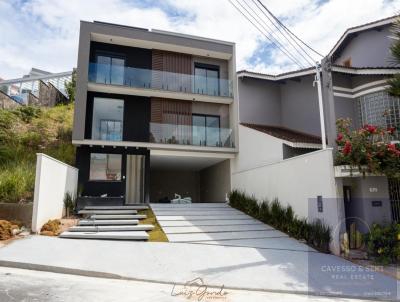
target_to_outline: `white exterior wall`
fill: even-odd
[[[40,232],[41,227],[50,219],[57,219],[62,218],[64,205],[64,195],[68,192],[75,197],[77,193],[78,173],[78,169],[75,168],[48,156],[38,152],[37,157],[36,172],[33,209],[32,222],[32,232]]]
[[[279,161],[283,159],[283,142],[282,140],[256,130],[240,125],[239,124],[238,130],[240,139],[239,152],[234,160],[232,160],[232,164],[231,171],[239,171],[256,167],[260,165],[271,163]]]
[[[277,197],[282,205],[291,205],[297,216],[308,218],[310,222],[317,218],[322,220],[334,230],[342,218],[342,200],[337,198],[336,186],[333,165],[333,158],[332,149],[321,150],[273,163],[266,164],[247,169],[240,169],[233,171],[232,178],[232,189],[236,189],[244,191],[250,195],[254,195],[257,199],[262,200],[266,198],[271,200]],[[339,232],[332,234],[332,238],[331,250],[335,253],[339,253]],[[323,212],[319,213],[317,209],[317,204],[316,200],[317,196],[323,196]],[[257,153],[254,152],[246,154],[240,149],[240,158],[247,157],[254,157]],[[259,144],[251,144],[252,148],[258,150]],[[241,140],[246,140],[242,135]]]

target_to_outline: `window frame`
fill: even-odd
[[[123,169],[123,155],[118,153],[104,153],[94,152],[90,152],[89,155],[89,167],[88,182],[94,182],[117,183],[122,183],[124,179],[123,178],[122,173],[123,175],[122,167]],[[107,162],[106,165],[107,168],[108,160],[108,155],[115,155],[120,157],[120,179],[118,180],[97,179],[93,179],[89,176],[91,176],[92,158],[92,154],[95,154],[106,155]]]
[[[221,92],[220,83],[220,67],[219,65],[215,65],[203,63],[194,62],[194,89],[196,92],[196,80],[197,76],[196,73],[196,69],[201,69],[206,70],[206,77],[205,75],[206,81],[206,88],[208,93],[207,76],[207,70],[214,71],[218,72],[217,73],[217,86],[218,84],[217,91],[217,96],[219,96]],[[207,92],[206,95],[209,95]]]
[[[101,121],[111,121],[115,122],[117,121],[121,122],[121,140],[115,140],[118,141],[124,141],[124,137],[125,109],[125,99],[119,98],[108,97],[98,96],[94,96],[92,99],[92,105],[91,122],[90,139],[94,140],[107,141],[113,141],[111,140],[102,140],[101,137]],[[100,138],[94,138],[94,133],[95,125],[94,121],[95,115],[95,110],[96,100],[106,100],[109,102],[117,101],[122,103],[123,108],[122,109],[122,118],[121,120],[111,119],[101,118],[99,119],[100,123],[100,128],[98,129],[99,137]]]
[[[205,131],[205,140],[206,144],[204,145],[199,144],[201,145],[199,146],[213,147],[217,147],[215,146],[211,146],[207,145],[207,140],[208,142],[207,135],[207,128],[209,128],[207,125],[207,117],[211,117],[218,118],[219,139],[219,142],[221,142],[221,119],[220,115],[203,114],[199,113],[192,113],[192,139],[193,137],[193,117],[195,116],[200,117],[204,117],[204,119],[205,125],[204,123]]]
[[[111,59],[110,62],[112,64],[108,65],[110,66],[109,77],[109,82],[105,84],[110,85],[118,85],[120,84],[114,84],[111,82],[112,76],[112,65],[113,67],[112,60],[114,58],[123,60],[124,62],[123,66],[125,70],[126,64],[127,59],[125,54],[114,52],[99,50],[95,52],[95,60],[96,66],[95,64],[96,83],[103,84],[105,83],[99,82],[97,81],[98,71],[98,59],[100,56],[104,57],[108,57]],[[125,71],[124,72],[123,77],[123,81],[120,85],[124,85],[125,83]]]

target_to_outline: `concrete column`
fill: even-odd
[[[334,98],[333,90],[332,75],[331,64],[330,59],[331,58],[327,57],[322,60],[322,89],[324,108],[326,133],[328,142],[328,146],[331,147],[336,148],[336,139],[337,135],[336,126],[336,118]]]

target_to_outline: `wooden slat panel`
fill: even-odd
[[[157,72],[153,72],[153,82],[152,87],[156,89],[164,89],[174,91],[191,92],[191,86],[193,70],[192,57],[191,55],[177,53],[157,50],[153,50],[152,55],[152,68]],[[159,73],[156,71],[163,71],[166,73]]]
[[[153,141],[158,142],[164,142],[163,138],[167,140],[173,137],[180,143],[190,144],[192,140],[192,131],[191,127],[192,123],[192,102],[159,98],[151,98],[151,122],[153,123],[152,128]]]

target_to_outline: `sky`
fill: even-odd
[[[237,54],[237,70],[248,70],[273,74],[298,69],[295,63],[277,48],[234,8],[228,0],[8,0],[0,0],[0,36],[2,37],[0,45],[0,77],[4,79],[18,78],[29,72],[30,68],[34,67],[52,72],[61,72],[71,70],[76,66],[80,20],[90,21],[94,20],[146,28],[165,30],[235,42]],[[307,43],[324,55],[328,53],[347,28],[391,16],[400,12],[400,0],[262,0],[263,4],[269,8],[287,27]],[[237,0],[248,4],[255,5],[251,0]],[[286,46],[287,41],[282,38],[281,43]]]

